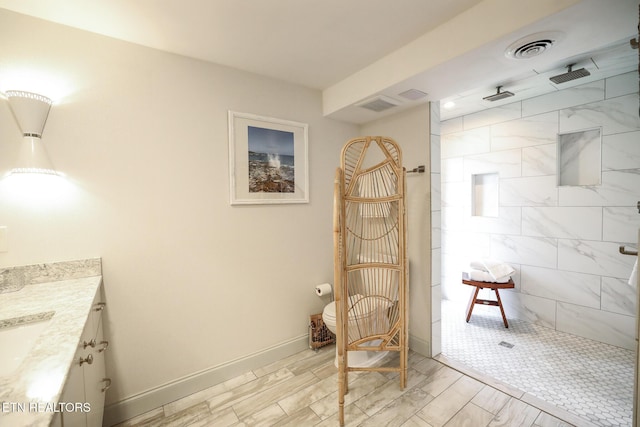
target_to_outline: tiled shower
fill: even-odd
[[[640,199],[640,128],[637,72],[631,72],[441,122],[432,111],[432,245],[433,355],[439,354],[498,380],[600,426],[631,426],[633,363],[635,351],[636,286],[628,283],[634,259],[619,252],[620,245],[635,249],[640,219],[637,204]],[[515,289],[500,291],[511,328],[504,329],[496,307],[477,307],[470,323],[463,322],[471,289],[461,283],[461,272],[468,268],[470,261],[484,258],[505,261],[515,268]]]
[[[633,72],[576,86],[541,96],[441,122],[440,127],[441,171],[441,216],[442,298],[465,307],[471,290],[460,283],[460,276],[472,260],[489,258],[506,262],[515,268],[515,289],[500,292],[507,316],[631,350],[635,344],[636,287],[627,284],[635,258],[618,253],[620,245],[635,248],[640,219],[636,205],[640,197],[640,120],[638,116],[638,74]]]

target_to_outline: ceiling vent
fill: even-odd
[[[399,102],[392,98],[380,95],[369,99],[357,105],[359,107],[367,109],[376,112],[381,112],[400,105]]]
[[[553,47],[563,37],[563,33],[559,32],[545,32],[541,33],[536,33],[520,39],[508,46],[508,47],[505,51],[505,56],[515,59],[528,59],[542,54]]]
[[[428,94],[424,92],[417,89],[409,89],[397,95],[404,97],[402,98],[404,98],[415,101],[423,98],[427,96]]]

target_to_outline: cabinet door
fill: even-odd
[[[93,359],[93,363],[85,367],[84,375],[85,387],[85,401],[90,404],[91,410],[87,414],[87,426],[92,427],[98,427],[102,426],[102,421],[104,408],[105,392],[110,384],[110,380],[105,378],[105,352],[108,346],[108,342],[104,340],[102,323],[101,319],[98,319],[98,326],[97,333],[95,337],[96,347],[92,349]]]
[[[62,402],[80,403],[85,402],[84,367],[80,365],[80,357],[87,357],[82,347],[82,339],[78,350],[77,350],[60,400]],[[65,412],[61,413],[63,427],[77,427],[86,425],[86,413],[79,411]]]

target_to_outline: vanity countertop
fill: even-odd
[[[9,326],[18,319],[49,312],[55,312],[50,320],[19,367],[9,375],[0,378],[0,426],[48,426],[56,413],[62,411],[58,403],[80,340],[94,298],[102,282],[102,275],[95,276],[28,284],[18,291],[0,294],[0,328]]]

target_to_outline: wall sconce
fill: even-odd
[[[4,93],[8,99],[11,110],[23,136],[19,151],[17,162],[9,174],[20,173],[34,173],[58,175],[41,140],[43,129],[52,103],[50,99],[41,95],[29,92],[12,90]]]

